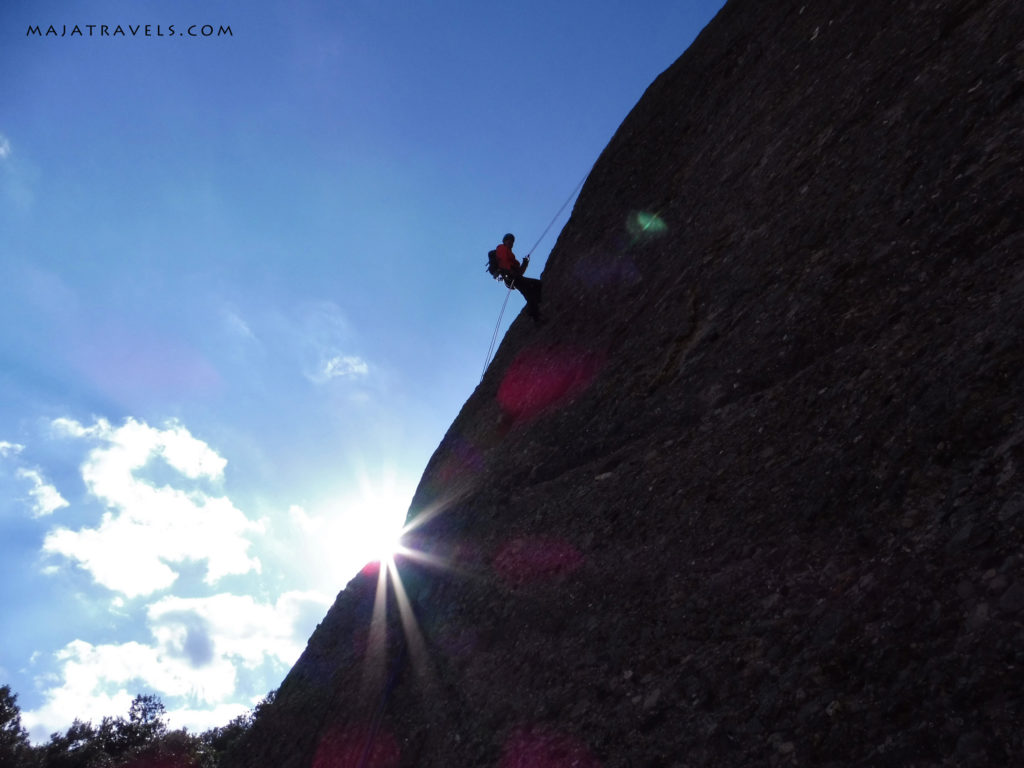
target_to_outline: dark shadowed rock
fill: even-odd
[[[451,566],[444,571],[404,558],[399,569],[416,627],[406,632],[391,586],[386,620],[371,627],[377,576],[359,576],[344,591],[228,766],[291,768],[351,766],[519,766],[1012,765],[1024,760],[1024,570],[1021,558],[1024,486],[1023,5],[1012,0],[932,0],[918,3],[731,0],[685,54],[652,84],[595,164],[544,271],[547,325],[519,318],[426,468],[409,516],[420,521],[409,542]]]

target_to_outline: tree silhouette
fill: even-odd
[[[9,685],[0,686],[0,767],[23,765],[31,750],[27,732],[21,725],[20,711],[17,705],[17,695],[12,693]]]

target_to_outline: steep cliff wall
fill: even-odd
[[[1021,229],[1024,105],[1024,6],[1011,0],[730,1],[685,54],[653,83],[598,160],[544,270],[547,325],[519,318],[427,467],[409,515],[421,522],[409,542],[447,567],[399,558],[402,588],[387,587],[387,612],[373,625],[378,576],[360,576],[344,590],[232,761],[237,766],[377,766],[990,765],[1024,760],[1024,552],[1024,234]]]

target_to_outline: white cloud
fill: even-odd
[[[140,643],[128,643],[117,646],[95,646],[76,639],[55,655],[62,668],[62,684],[47,691],[44,703],[39,709],[22,711],[22,721],[34,740],[40,741],[48,734],[65,728],[76,718],[86,721],[126,713],[134,695],[118,681],[125,677],[127,671],[134,668],[143,669],[149,662],[149,649]],[[134,673],[130,673],[129,680],[139,676]]]
[[[15,473],[18,477],[29,480],[33,485],[29,492],[33,500],[33,516],[38,517],[50,515],[58,509],[69,506],[67,502],[53,485],[47,483],[39,470],[21,468]]]
[[[148,607],[148,622],[154,641],[150,645],[135,642],[96,645],[80,640],[73,641],[55,655],[59,666],[58,684],[46,690],[42,707],[23,713],[23,721],[36,740],[53,731],[64,729],[75,718],[97,721],[104,716],[124,715],[135,693],[155,691],[166,704],[171,722],[197,731],[224,724],[256,702],[238,700],[238,670],[244,668],[252,669],[269,662],[284,671],[293,664],[303,649],[310,627],[310,613],[319,617],[330,603],[329,596],[308,592],[288,592],[272,604],[262,604],[247,596],[221,594],[203,598],[166,597]]]
[[[5,458],[9,456],[18,454],[24,450],[24,446],[22,445],[12,443],[5,441],[0,441],[0,458]]]
[[[200,668],[214,663],[221,658],[232,659],[251,669],[260,665],[268,656],[288,666],[294,663],[303,650],[308,632],[310,613],[319,618],[331,603],[331,597],[315,592],[294,591],[283,594],[273,605],[259,603],[249,595],[221,594],[203,598],[166,597],[149,607],[149,618],[160,648],[168,655],[178,657],[194,668]]]
[[[167,721],[172,729],[185,727],[195,734],[200,734],[208,730],[225,726],[234,719],[250,710],[264,696],[258,696],[245,703],[224,703],[211,708],[200,709],[187,707],[177,708],[167,713]]]
[[[262,524],[250,521],[226,496],[213,496],[202,490],[155,485],[139,475],[150,463],[161,459],[179,475],[180,484],[189,485],[188,481],[221,481],[227,461],[175,422],[161,430],[131,419],[116,429],[102,418],[89,428],[71,419],[56,419],[52,425],[58,434],[97,441],[101,444],[90,452],[80,471],[88,490],[108,507],[98,527],[75,530],[61,527],[50,532],[44,542],[44,550],[76,560],[99,583],[128,597],[148,594],[172,585],[179,575],[172,565],[192,561],[206,561],[206,582],[212,584],[224,576],[260,570],[260,560],[249,556],[246,534],[262,530]]]
[[[4,160],[11,155],[12,149],[9,140],[4,135],[0,134],[0,160]]]

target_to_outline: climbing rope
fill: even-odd
[[[555,215],[536,242],[528,252],[526,258],[529,258],[533,251],[540,243],[565,209],[578,193],[589,175],[589,172],[583,176],[583,177]]]
[[[543,240],[564,210],[580,191],[590,172],[583,177],[563,204],[526,255],[525,259],[529,259],[532,253]],[[507,305],[509,296],[514,288],[514,281],[510,284],[506,283],[507,291],[492,337],[485,359],[481,377],[482,381],[494,350],[504,312]]]
[[[485,373],[495,346],[501,323],[502,318],[510,295],[514,287],[514,281],[508,284],[506,294],[492,337],[485,359],[481,377],[481,382]]]

